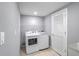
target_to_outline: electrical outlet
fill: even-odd
[[[0,47],[1,45],[1,31],[0,33]]]
[[[3,45],[4,43],[4,36],[5,36],[4,32],[0,32],[0,45]]]

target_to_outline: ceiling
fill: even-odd
[[[21,15],[30,15],[35,16],[34,13],[36,10],[37,14],[36,16],[45,16],[59,9],[60,8],[61,8],[70,3],[71,2],[20,2],[18,3],[19,5]]]

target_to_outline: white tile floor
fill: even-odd
[[[25,51],[25,48],[24,48],[22,49],[21,50],[21,56],[59,56],[54,50],[50,48],[36,52],[31,54],[27,55]]]

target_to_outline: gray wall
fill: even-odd
[[[49,44],[51,47],[51,15],[47,15],[49,16],[45,16],[44,19],[44,30],[49,36]]]
[[[37,31],[35,30],[40,31],[44,31],[44,22],[43,17],[33,16],[28,16],[22,15],[21,18],[21,44],[24,43],[25,39],[25,32],[30,31]]]
[[[17,3],[11,2],[13,3],[9,2],[3,2],[5,3],[1,2],[0,3],[0,32],[5,32],[5,43],[1,46],[0,47],[0,57],[1,55],[4,56],[15,56],[13,55],[17,56],[15,55],[20,55],[20,16],[18,8],[16,4]]]
[[[51,35],[51,15],[49,15],[45,17],[44,20],[44,31],[49,35]]]
[[[68,39],[67,37],[68,41],[67,39],[68,43],[69,44],[70,44],[74,43],[79,42],[79,3],[72,3],[71,5],[67,7],[68,9]]]

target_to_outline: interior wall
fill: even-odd
[[[20,14],[16,3],[12,2],[0,2],[0,32],[4,32],[5,33],[4,36],[5,34],[4,39],[4,43],[1,47],[0,45],[0,56],[16,56],[20,55]]]
[[[45,17],[44,20],[44,31],[49,35],[51,35],[51,15],[49,15]]]
[[[49,48],[51,45],[51,15],[47,15],[49,16],[45,16],[44,19],[44,30],[49,36]]]
[[[67,7],[68,9],[68,27],[67,25],[68,29],[68,35],[67,40],[68,38],[67,42],[68,40],[68,44],[70,44],[74,43],[79,42],[79,3],[78,2],[74,2],[76,3],[73,3]]]
[[[28,16],[22,15],[21,18],[21,44],[25,42],[25,32],[30,31],[44,31],[44,22],[43,17],[33,16]]]

